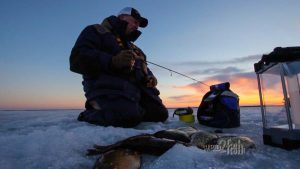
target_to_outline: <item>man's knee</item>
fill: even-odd
[[[87,121],[87,122],[95,124],[104,126],[127,127],[133,127],[137,125],[142,121],[143,117],[143,113],[138,103],[125,97],[117,95],[112,95],[114,96],[104,96],[96,98],[90,103],[94,103],[93,104],[89,104],[91,108],[93,109],[89,111],[96,111],[100,113],[98,114],[92,113],[88,113],[89,115],[81,116],[84,117],[82,121]],[[78,119],[79,121],[80,119],[80,115]],[[97,109],[99,110],[94,110]]]
[[[160,121],[164,122],[165,121],[168,119],[169,115],[168,111],[165,107],[163,108],[162,108],[161,112],[162,110],[161,114],[161,118]]]
[[[162,122],[166,121],[169,116],[168,111],[163,104],[147,103],[149,104],[144,105],[145,113],[143,121],[156,122]]]
[[[124,109],[117,112],[116,111],[112,112],[104,110],[99,110],[89,109],[91,110],[86,110],[80,113],[78,117],[78,121],[84,121],[93,124],[103,126],[125,127],[133,127],[137,125],[141,122],[143,118],[143,114],[140,112],[132,110],[126,110]]]
[[[127,112],[122,112],[122,116],[120,120],[115,123],[114,126],[124,127],[128,128],[126,127],[134,127],[138,125],[138,124],[142,122],[143,116],[143,114],[141,112],[137,111],[129,111]]]
[[[158,107],[157,111],[158,109],[157,121],[163,122],[166,121],[169,116],[168,111],[164,106],[158,106]]]
[[[87,109],[89,110],[86,110],[80,113],[77,119],[79,121],[84,121],[92,124],[104,126],[107,126],[107,124],[104,119],[103,116],[103,115],[100,111],[92,109]]]

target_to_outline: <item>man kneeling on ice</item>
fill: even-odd
[[[140,14],[135,8],[127,7],[120,11],[117,16],[111,16],[107,18],[100,24],[96,24],[88,26],[81,32],[72,50],[70,58],[70,67],[71,71],[82,74],[85,95],[87,99],[85,105],[86,110],[80,113],[78,120],[104,126],[134,127],[143,121],[162,122],[168,118],[168,112],[166,108],[159,97],[159,92],[156,88],[157,80],[149,69],[146,64],[146,57],[142,50],[132,43],[142,34],[137,28],[147,26],[148,20],[140,15]]]

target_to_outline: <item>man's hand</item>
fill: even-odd
[[[146,80],[146,86],[149,87],[156,87],[158,82],[157,83],[157,79],[153,76],[148,76]]]
[[[135,57],[133,52],[130,50],[122,50],[116,55],[112,57],[112,68],[118,71],[123,71],[128,72],[132,71],[135,61]]]

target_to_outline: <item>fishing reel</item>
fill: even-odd
[[[194,123],[195,121],[195,119],[193,113],[193,109],[190,107],[186,107],[188,108],[179,108],[175,109],[174,113],[173,114],[173,118],[174,116],[174,115],[178,115],[181,122],[182,121],[188,123]]]

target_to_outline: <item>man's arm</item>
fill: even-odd
[[[109,66],[111,61],[112,55],[109,54],[100,50],[102,44],[101,35],[97,32],[93,26],[88,26],[82,31],[77,40],[71,52],[70,61],[70,69],[71,71],[85,75],[96,75],[100,73],[102,71],[109,71]]]
[[[157,83],[157,79],[149,68],[148,69],[147,62],[147,58],[144,52],[139,48],[136,45],[132,44],[131,43],[132,48],[136,55],[135,56],[136,59],[141,60],[142,67],[142,71],[144,72],[146,83],[146,87],[148,87],[152,88],[156,87],[158,82]]]

